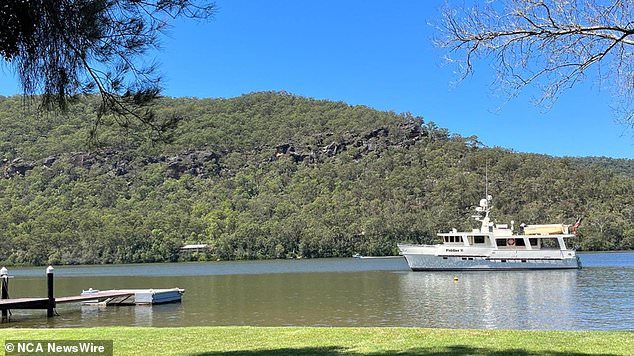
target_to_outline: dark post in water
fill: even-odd
[[[9,298],[8,289],[8,271],[5,266],[0,269],[0,299],[7,299]],[[6,309],[2,309],[1,314],[2,321],[8,319],[8,310]]]
[[[48,302],[47,311],[47,317],[53,317],[54,315],[55,301],[54,294],[53,289],[54,291],[53,273],[54,267],[50,266],[46,269],[47,279]]]

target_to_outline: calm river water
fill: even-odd
[[[12,323],[1,323],[0,327],[82,327],[116,325],[139,326],[249,325],[258,326],[394,326],[460,328],[567,329],[634,330],[634,252],[585,254],[580,255],[585,269],[560,271],[464,272],[411,272],[403,259],[337,259],[125,265],[61,267],[55,269],[55,296],[76,295],[83,289],[164,288],[180,287],[186,289],[182,303],[151,306],[102,307],[62,304],[58,309],[60,316],[47,320],[44,311],[13,311]],[[11,268],[8,272],[16,277],[10,281],[11,297],[46,296],[45,267],[31,268]]]

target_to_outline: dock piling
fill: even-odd
[[[46,270],[47,278],[48,303],[47,306],[47,317],[53,317],[54,315],[55,302],[54,293],[54,284],[53,273],[54,269],[52,266],[48,266]]]
[[[8,286],[8,281],[9,277],[8,275],[8,271],[6,267],[2,267],[0,270],[0,300],[9,299]],[[6,309],[2,309],[1,312],[1,320],[3,321],[8,319],[8,310]]]

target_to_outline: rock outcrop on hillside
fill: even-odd
[[[317,145],[314,146],[297,144],[288,142],[276,146],[274,154],[270,160],[274,160],[284,156],[289,156],[296,163],[302,162],[315,163],[322,162],[339,154],[349,149],[355,149],[353,158],[357,160],[370,153],[375,152],[380,152],[393,146],[409,147],[428,135],[422,127],[420,121],[409,121],[399,126],[397,132],[391,134],[389,128],[385,127],[377,128],[363,134],[355,134],[348,132],[341,138],[333,140],[331,134],[317,135],[316,138]]]
[[[186,174],[197,177],[206,178],[221,173],[221,162],[226,153],[206,150],[192,150],[170,155],[149,156],[139,160],[133,160],[128,153],[109,148],[90,152],[76,152],[48,156],[40,161],[27,161],[19,157],[10,161],[6,159],[0,163],[1,177],[7,179],[17,176],[23,176],[36,167],[54,169],[56,165],[65,163],[77,168],[123,177],[132,171],[145,165],[156,164],[163,166],[166,178],[177,179]],[[272,154],[268,160],[269,162],[288,156],[297,164],[314,164],[335,158],[345,151],[354,150],[353,157],[356,161],[368,154],[381,152],[395,146],[408,147],[429,136],[418,121],[409,121],[399,126],[395,133],[386,127],[377,128],[361,134],[347,132],[338,139],[333,138],[332,133],[314,134],[316,145],[288,142],[272,147],[258,148],[256,153],[269,150]]]
[[[2,173],[2,178],[10,178],[17,175],[25,175],[27,171],[31,170],[37,165],[33,162],[29,162],[25,161],[21,158],[18,157],[10,161],[7,159],[2,160],[0,164],[0,168]]]

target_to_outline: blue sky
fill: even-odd
[[[398,112],[409,111],[463,136],[477,135],[486,146],[500,146],[522,152],[542,153],[557,156],[606,156],[620,158],[634,158],[634,132],[615,122],[609,93],[600,90],[592,82],[584,83],[565,93],[552,109],[546,111],[531,104],[533,91],[529,89],[507,103],[491,91],[494,75],[487,63],[477,63],[474,75],[458,83],[455,68],[445,63],[443,50],[434,47],[432,40],[436,33],[431,23],[436,22],[445,0],[393,1],[313,1],[279,0],[273,1],[217,0],[219,11],[213,20],[204,22],[178,21],[162,41],[162,50],[155,55],[165,79],[164,95],[178,97],[232,97],[255,91],[282,90],[303,96],[340,101]],[[0,95],[12,95],[20,92],[12,74],[5,66],[0,72]]]

